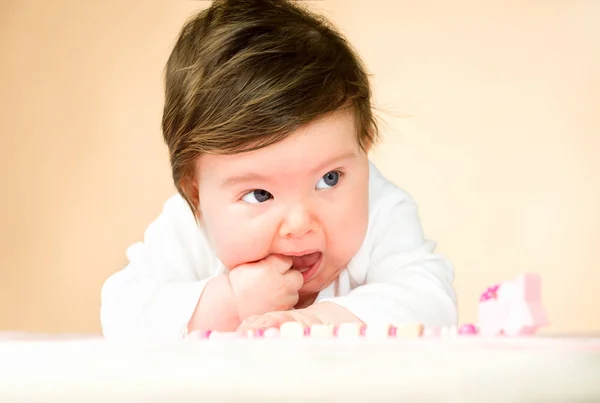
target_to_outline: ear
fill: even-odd
[[[373,148],[374,147],[373,142],[367,139],[366,138],[363,142],[362,147],[361,147],[365,155],[368,155]]]
[[[194,215],[199,224],[201,220],[201,212],[199,202],[199,188],[194,174],[188,174],[181,180],[180,184],[180,188]]]

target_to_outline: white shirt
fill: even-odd
[[[410,196],[384,177],[374,165],[370,162],[369,185],[369,220],[367,233],[361,247],[337,280],[319,294],[317,301],[331,301],[345,308],[367,324],[378,323],[399,325],[420,323],[426,326],[442,326],[457,325],[456,295],[453,288],[454,272],[450,262],[434,252],[436,244],[424,238],[416,204]],[[206,283],[226,270],[212,249],[203,231],[196,223],[189,207],[180,195],[175,195],[168,200],[159,216],[146,230],[143,241],[134,244],[127,249],[128,263],[126,267],[110,276],[102,287],[101,302],[101,323],[105,339],[128,339],[140,337],[167,340],[179,339],[185,335],[187,324],[193,313]]]

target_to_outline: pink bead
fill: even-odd
[[[304,336],[308,337],[309,335],[310,337],[310,329],[311,331],[310,327],[306,327],[305,329],[304,327]]]
[[[366,325],[362,325],[364,326],[361,326],[360,332],[360,336],[365,336],[366,334]]]
[[[477,328],[472,324],[463,324],[458,330],[458,334],[463,335],[476,335],[477,333]]]
[[[393,326],[392,325],[389,329],[389,336],[392,337],[396,337],[397,333],[397,328]]]
[[[437,327],[432,327],[434,328],[425,328],[423,331],[423,337],[428,338],[436,338],[441,337],[441,328]]]
[[[249,338],[262,338],[264,333],[264,330],[262,329],[251,329],[241,333],[244,333],[244,337]]]
[[[212,331],[210,330],[204,330],[200,331],[194,331],[187,335],[189,336],[186,337],[193,339],[207,339],[209,338]]]
[[[258,330],[257,328],[255,332],[254,333],[254,337],[263,337],[264,335],[264,329],[260,328]]]
[[[204,338],[205,339],[209,338],[212,332],[211,330],[205,330],[200,332],[200,338]]]

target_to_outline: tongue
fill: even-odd
[[[293,261],[292,268],[299,269],[308,268],[312,266],[316,263],[320,256],[322,252],[316,252],[309,254],[300,256],[296,256],[292,257]]]

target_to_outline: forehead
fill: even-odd
[[[230,155],[205,155],[196,163],[196,177],[201,181],[222,181],[229,176],[246,172],[251,172],[266,176],[274,174],[292,176],[301,173],[317,171],[324,165],[333,160],[340,157],[358,156],[361,152],[357,139],[357,130],[352,113],[344,111],[333,114],[312,122],[298,129],[279,142],[257,150]]]

